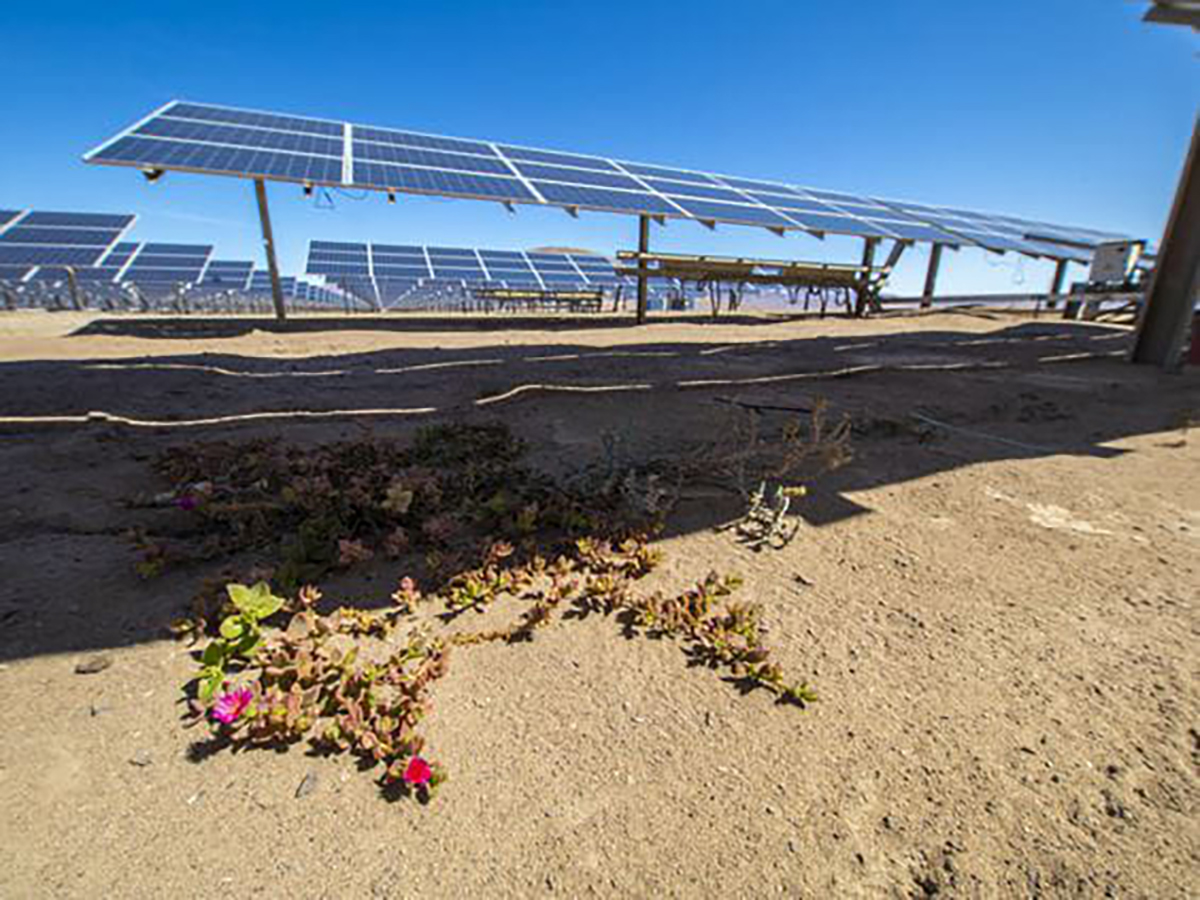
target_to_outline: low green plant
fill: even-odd
[[[202,669],[199,677],[198,694],[204,702],[210,701],[221,687],[232,664],[252,662],[263,641],[262,622],[283,608],[284,600],[273,594],[267,582],[259,582],[252,587],[234,583],[226,586],[228,596],[236,611],[221,621],[218,636],[210,642],[201,655]]]

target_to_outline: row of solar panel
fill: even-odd
[[[413,245],[358,244],[314,240],[310,244],[306,268],[308,274],[321,275],[333,280],[364,279],[413,281],[446,280],[476,283],[502,282],[511,284],[550,285],[610,286],[620,283],[611,261],[602,257],[585,254],[529,252]]]
[[[1090,246],[1119,235],[954,209],[881,200],[866,196],[563,153],[294,117],[176,102],[88,156],[90,161],[217,173],[527,203],[538,203],[630,213],[693,218],[711,224],[719,222],[903,240],[981,246],[994,251],[1088,260]]]
[[[254,272],[253,262],[211,260],[212,245],[123,242],[119,240],[136,220],[132,215],[16,210],[0,210],[0,277],[14,282],[28,279],[57,280],[64,277],[63,266],[73,267],[76,278],[87,283],[130,282],[149,288],[199,283],[207,287],[228,287],[251,291],[270,290],[267,272]],[[291,278],[285,280],[285,292],[292,297],[303,291],[307,298],[324,295],[327,289]]]

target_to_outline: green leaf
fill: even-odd
[[[229,616],[220,624],[220,632],[221,636],[230,641],[235,641],[242,636],[245,630],[242,620],[239,616]]]
[[[223,682],[224,674],[223,670],[216,668],[206,668],[202,674],[198,693],[201,700],[206,703],[210,702],[220,688]]]
[[[202,656],[202,662],[207,668],[222,667],[227,653],[227,647],[225,643],[221,641],[212,641],[205,649]]]
[[[251,587],[233,583],[226,586],[227,591],[236,608],[248,618],[257,621],[268,617],[281,609],[284,603],[283,599],[272,594],[269,584],[263,580]]]

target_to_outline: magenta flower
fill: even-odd
[[[195,510],[199,505],[199,499],[192,495],[183,495],[175,499],[175,505],[182,510],[189,512]]]
[[[432,769],[424,759],[415,755],[410,761],[403,775],[404,781],[411,786],[420,787],[428,784],[432,777]]]
[[[211,714],[214,719],[226,725],[232,724],[237,721],[249,706],[253,698],[251,690],[246,688],[230,692],[219,697],[212,709]]]

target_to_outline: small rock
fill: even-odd
[[[97,717],[111,710],[111,706],[94,702],[89,707],[90,716]]]
[[[146,767],[151,765],[153,761],[150,751],[142,749],[136,752],[129,760],[130,764],[139,767]]]
[[[787,842],[787,849],[792,853],[798,853],[798,845],[794,839],[789,839]]]
[[[95,674],[105,670],[111,666],[113,661],[111,657],[106,655],[101,654],[89,658],[78,663],[75,667],[76,674]]]
[[[313,792],[318,785],[319,779],[316,773],[311,772],[306,775],[297,788],[295,792],[295,798],[300,799],[307,796]]]
[[[767,814],[772,816],[776,815],[777,811],[774,806],[768,804],[763,808]]]

